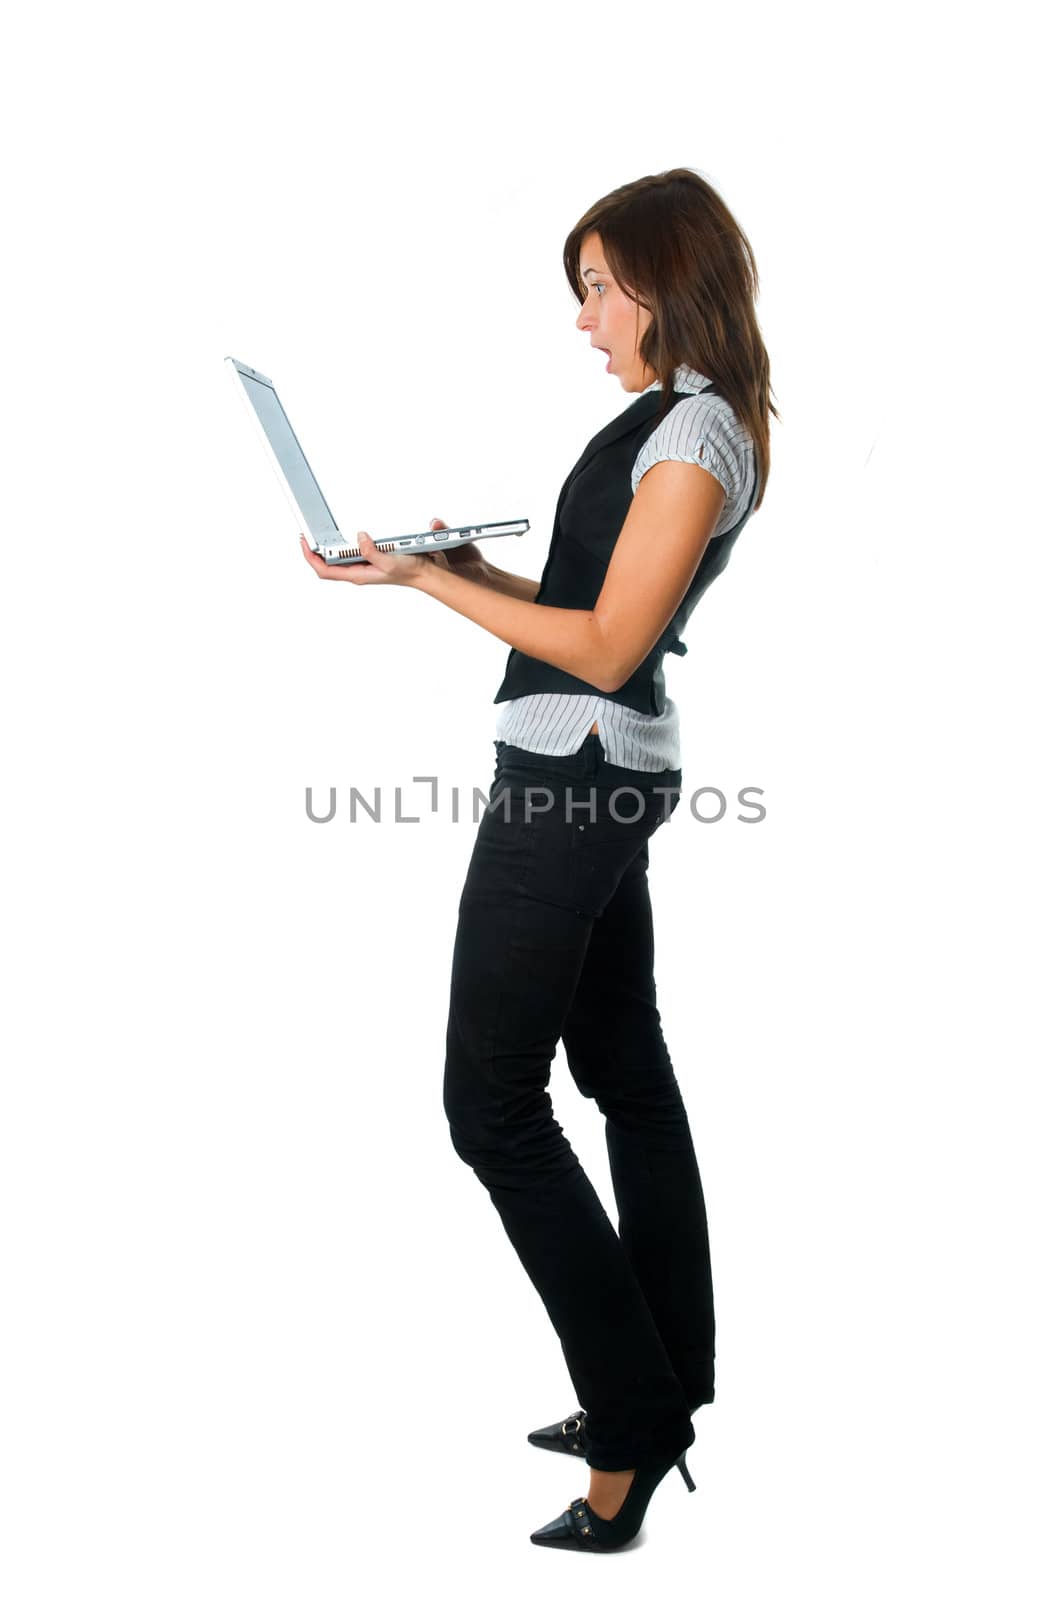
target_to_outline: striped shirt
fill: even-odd
[[[647,772],[681,769],[678,712],[674,701],[666,695],[661,714],[644,713],[592,694],[534,693],[502,702],[497,711],[495,737],[522,749],[545,754],[566,755],[578,750],[596,720],[605,758],[615,764]],[[677,402],[639,450],[632,471],[632,495],[645,471],[661,459],[677,460],[702,465],[725,489],[726,499],[713,538],[729,531],[744,513],[754,483],[754,452],[752,439],[724,398],[713,391],[697,394],[709,380],[686,365],[674,369],[674,388],[690,397]],[[663,388],[659,379],[648,387],[650,391]]]

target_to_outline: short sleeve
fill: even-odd
[[[679,401],[644,443],[637,456],[632,471],[632,495],[636,490],[641,477],[651,466],[662,460],[676,460],[700,465],[719,481],[725,492],[725,505],[713,537],[726,532],[739,518],[752,484],[754,457],[752,440],[727,403],[720,396],[695,394]]]

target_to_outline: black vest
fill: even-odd
[[[535,604],[592,611],[596,604],[614,547],[632,501],[631,476],[639,450],[663,419],[659,415],[661,391],[649,389],[592,438],[560,490],[551,542]],[[702,594],[727,564],[733,544],[752,511],[757,492],[756,471],[748,505],[738,522],[725,534],[712,537],[679,608],[648,655],[619,689],[608,693],[536,657],[511,649],[502,683],[492,703],[541,692],[595,695],[647,714],[660,715],[664,708],[665,688],[662,657],[668,650],[682,656],[688,649],[679,637]],[[687,396],[676,391],[668,408]]]

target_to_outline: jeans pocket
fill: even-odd
[[[587,916],[599,917],[615,892],[625,872],[645,853],[649,840],[674,809],[679,794],[652,793],[646,786],[595,787],[504,767],[497,774],[481,827],[486,836],[478,846],[496,879],[502,858],[509,860],[505,878],[511,893]]]
[[[547,811],[528,813],[531,836],[530,866],[521,891],[526,897],[569,909],[582,916],[599,917],[612,897],[624,874],[645,851],[648,840],[663,820],[664,796],[622,794],[585,785],[560,784],[550,786],[553,804]],[[529,805],[541,804],[540,798],[530,799],[534,786],[529,786]],[[545,787],[535,786],[541,796]]]
[[[632,829],[641,829],[647,837],[672,815],[679,798],[677,790],[655,793],[643,786],[632,785],[613,788],[583,789],[577,801],[574,795],[573,806],[578,809],[577,831],[596,841],[617,840],[630,835]]]

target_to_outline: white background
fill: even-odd
[[[1033,6],[585,6],[533,15],[490,7],[346,9],[221,5],[26,9],[8,28],[1,97],[6,152],[3,316],[6,1035],[1,1135],[3,1587],[8,1596],[334,1597],[457,1581],[472,1596],[537,1594],[560,1577],[626,1594],[697,1578],[717,1597],[1058,1594],[1060,1363],[1055,1017],[1058,512],[1049,473],[1058,328],[1051,59]],[[681,811],[651,846],[661,1012],[703,1165],[717,1302],[717,1403],[697,1414],[693,1498],[672,1473],[621,1564],[560,1575],[526,1536],[588,1486],[586,1466],[531,1450],[524,1435],[576,1406],[554,1333],[483,1189],[452,1150],[440,1098],[456,905],[474,835],[470,795],[489,786],[505,644],[421,593],[319,582],[222,361],[232,353],[273,377],[342,526],[381,537],[443,520],[528,516],[532,532],[491,552],[504,566],[539,574],[560,484],[586,440],[629,400],[589,348],[560,265],[564,235],[592,201],[624,181],[688,164],[717,186],[752,239],[778,408],[768,495],[667,668],[681,715],[685,791],[716,784],[732,805],[712,827]],[[557,1114],[614,1216],[599,1115],[575,1090],[559,1050],[552,1085]],[[349,786],[402,792],[419,825],[343,821]],[[305,787],[341,792],[336,823],[307,821]],[[742,786],[764,789],[765,822],[736,821]],[[433,816],[413,775],[437,775],[445,803]]]

